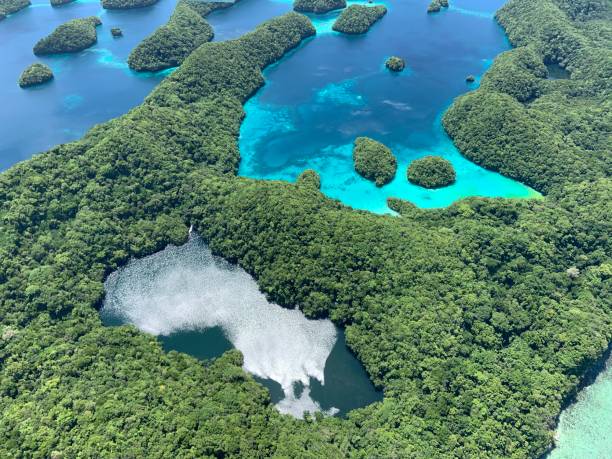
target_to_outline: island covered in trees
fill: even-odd
[[[528,184],[544,194],[543,199],[523,200],[468,198],[442,209],[420,209],[402,200],[388,200],[400,216],[382,216],[354,210],[320,193],[315,173],[305,173],[296,183],[256,180],[237,176],[240,156],[237,145],[244,104],[264,82],[261,71],[316,32],[307,17],[294,13],[273,19],[237,40],[201,45],[137,107],[121,117],[92,128],[81,140],[57,146],[0,174],[0,457],[208,457],[428,457],[539,458],[553,446],[556,418],[607,355],[612,339],[610,292],[612,277],[612,189],[608,124],[610,48],[600,37],[611,33],[609,2],[586,0],[510,0],[496,15],[515,48],[496,58],[479,87],[453,102],[442,123],[462,154],[478,164]],[[103,300],[105,275],[135,259],[185,241],[192,224],[215,254],[235,262],[253,275],[270,300],[287,307],[298,307],[310,317],[328,317],[346,329],[346,340],[385,399],[353,412],[345,419],[312,415],[301,421],[278,414],[267,390],[242,370],[242,354],[232,350],[207,365],[183,353],[164,351],[158,340],[130,326],[103,327],[97,309]],[[538,64],[555,64],[570,71],[571,79],[547,80]]]
[[[75,19],[60,25],[48,36],[43,38],[36,43],[33,50],[35,55],[41,55],[65,53],[78,52],[91,46],[97,42],[97,36],[96,27],[102,24],[98,17],[92,16],[85,18]]]
[[[293,5],[293,9],[298,12],[308,12],[320,14],[329,12],[335,10],[345,8],[347,5],[346,0],[295,0]]]
[[[386,68],[394,72],[399,72],[403,71],[405,67],[405,63],[404,59],[401,58],[396,56],[391,56],[386,60],[385,64]]]
[[[350,5],[348,8],[344,9],[334,23],[332,27],[334,31],[350,34],[362,34],[367,32],[374,23],[380,19],[388,12],[384,5],[371,6],[359,5]]]
[[[42,84],[51,80],[54,76],[52,70],[46,65],[42,63],[34,63],[24,70],[19,79],[19,85],[23,88]]]
[[[448,186],[454,183],[456,179],[456,173],[451,162],[439,156],[430,155],[412,161],[407,171],[407,178],[412,183],[427,188],[438,188]]]
[[[214,35],[213,30],[204,17],[214,10],[228,8],[236,2],[204,2],[197,0],[180,0],[167,24],[160,27],[151,35],[146,38],[133,49],[128,58],[129,67],[137,71],[156,71],[180,65],[189,54],[202,44],[211,40]]]
[[[376,186],[382,186],[393,180],[397,169],[397,161],[390,149],[383,144],[367,137],[360,137],[355,140],[353,148],[353,159],[355,170],[362,176],[367,179],[375,182]]]
[[[31,5],[31,0],[0,0],[0,20],[5,19],[9,14],[13,14]]]
[[[101,0],[102,7],[106,9],[128,9],[139,8],[154,5],[159,0]]]

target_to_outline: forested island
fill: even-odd
[[[106,9],[128,9],[139,8],[154,5],[159,0],[101,0],[102,7]]]
[[[231,7],[236,2],[205,2],[197,0],[180,0],[167,24],[159,28],[150,36],[144,39],[130,54],[128,58],[129,67],[137,71],[156,71],[180,65],[189,54],[202,44],[211,40],[214,35],[213,30],[204,17],[214,10]]]
[[[50,0],[51,7],[52,6],[59,6],[73,2],[74,0]]]
[[[346,0],[295,0],[293,5],[293,9],[298,12],[308,12],[320,14],[326,13],[335,10],[345,8],[347,5]]]
[[[353,159],[355,170],[362,176],[367,179],[375,182],[376,186],[382,186],[393,180],[397,169],[397,161],[390,149],[383,144],[367,137],[360,137],[355,140],[353,148]]]
[[[7,15],[15,13],[27,7],[31,4],[31,0],[0,0],[0,20],[5,19]]]
[[[440,12],[442,8],[446,8],[450,6],[448,0],[432,0],[428,6],[428,10],[427,8],[428,13],[433,13]]]
[[[78,52],[91,46],[97,42],[97,36],[96,27],[101,24],[100,19],[94,16],[85,18],[75,19],[58,26],[49,36],[45,37],[37,42],[33,50],[35,55],[42,55]]]
[[[58,146],[0,173],[0,413],[0,457],[305,457],[359,457],[538,458],[552,447],[557,416],[581,386],[591,368],[597,368],[612,342],[612,314],[610,310],[612,207],[608,111],[612,52],[601,36],[611,34],[609,3],[586,0],[511,0],[496,15],[515,48],[496,58],[479,88],[457,99],[443,117],[443,125],[463,155],[483,166],[529,184],[545,195],[542,199],[524,200],[468,198],[442,209],[422,210],[399,200],[389,201],[401,216],[382,216],[351,209],[319,192],[312,172],[295,183],[256,180],[237,176],[240,155],[237,146],[245,101],[265,83],[261,71],[316,32],[306,17],[293,13],[272,20],[238,40],[203,44],[139,106],[120,118],[98,125],[78,141]],[[328,317],[346,329],[346,341],[384,395],[384,400],[353,412],[345,419],[312,415],[304,421],[280,415],[271,404],[269,392],[242,369],[242,354],[232,350],[207,365],[181,352],[164,352],[158,340],[129,326],[103,327],[97,309],[103,300],[105,276],[133,258],[140,258],[185,241],[191,224],[216,254],[247,269],[270,300],[314,317]],[[538,64],[558,64],[570,72],[571,79],[546,80]]]
[[[451,185],[456,181],[456,173],[451,162],[441,157],[429,155],[412,161],[407,171],[407,178],[412,183],[427,188],[438,188]]]
[[[385,64],[386,68],[394,72],[399,72],[403,71],[405,67],[405,63],[404,59],[401,58],[396,56],[391,56],[386,60]]]
[[[387,11],[386,7],[382,5],[375,6],[351,5],[343,11],[334,23],[332,27],[334,31],[350,34],[362,34],[367,32],[373,24],[384,16]]]
[[[54,78],[53,72],[47,65],[40,63],[34,63],[24,70],[19,79],[19,85],[23,88],[42,84],[49,81]]]

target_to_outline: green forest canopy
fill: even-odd
[[[399,218],[352,210],[318,192],[313,175],[297,184],[236,177],[239,155],[237,140],[245,100],[264,83],[261,70],[315,32],[306,17],[293,13],[273,20],[238,40],[202,45],[139,106],[124,116],[93,128],[82,140],[61,146],[16,165],[0,176],[0,456],[85,456],[184,457],[201,456],[420,457],[537,457],[550,446],[556,417],[585,374],[604,354],[612,338],[610,223],[611,208],[609,79],[610,51],[593,30],[610,31],[609,11],[584,6],[573,15],[563,0],[512,0],[497,15],[516,48],[499,57],[484,78],[491,82],[458,99],[444,116],[444,125],[463,154],[478,163],[529,184],[547,195],[542,200],[465,199],[445,209],[423,210],[408,206]],[[385,395],[384,401],[352,412],[346,420],[328,418],[303,422],[281,415],[271,406],[267,391],[241,370],[241,355],[232,350],[209,366],[178,352],[163,353],[157,340],[130,327],[104,328],[95,309],[102,302],[104,277],[132,257],[142,257],[185,239],[191,223],[217,254],[238,263],[257,278],[261,289],[280,305],[301,307],[310,317],[327,316],[346,328],[347,342]],[[546,80],[522,53],[564,64],[571,72],[571,80]],[[530,75],[526,92],[522,86],[524,75]],[[586,17],[597,23],[576,22]]]

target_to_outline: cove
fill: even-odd
[[[611,458],[612,450],[612,391],[612,357],[609,357],[603,370],[596,378],[592,385],[586,387],[579,393],[575,402],[562,412],[555,437],[555,447],[545,459],[604,458]]]
[[[105,284],[106,295],[101,312],[103,323],[108,326],[132,324],[142,331],[158,336],[164,349],[184,352],[205,361],[219,356],[231,348],[239,349],[244,357],[244,368],[269,389],[272,401],[281,412],[301,418],[305,411],[344,416],[351,410],[382,399],[382,393],[375,390],[362,366],[346,347],[344,333],[327,320],[310,320],[297,309],[290,310],[268,302],[251,276],[243,270],[214,255],[197,235],[192,235],[187,243],[181,247],[170,246],[158,253],[130,263],[109,276]]]
[[[384,2],[389,11],[366,35],[349,36],[333,32],[331,26],[338,14],[310,15],[317,29],[317,36],[265,71],[266,85],[245,105],[246,117],[241,129],[240,143],[241,161],[239,173],[246,177],[294,181],[304,169],[314,169],[320,174],[322,192],[354,208],[388,214],[387,197],[405,198],[423,208],[444,207],[458,199],[471,196],[525,198],[538,196],[537,192],[520,183],[479,167],[462,156],[442,128],[441,116],[455,97],[477,87],[479,80],[470,85],[465,80],[467,75],[482,75],[499,53],[511,48],[502,28],[493,19],[494,13],[505,1],[454,0],[452,8],[437,14],[426,14],[428,0],[411,1],[391,0]],[[352,161],[352,144],[355,138],[364,135],[379,140],[391,148],[398,160],[398,172],[391,183],[380,189],[354,172]],[[412,160],[431,154],[444,156],[452,162],[457,172],[457,182],[452,186],[436,190],[429,190],[410,184],[406,178],[406,170]],[[389,55],[403,56],[408,68],[400,74],[394,74],[385,69],[384,62]]]

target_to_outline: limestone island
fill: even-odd
[[[215,9],[224,8],[232,5],[234,3],[210,2],[198,2],[194,0],[180,0],[168,22],[146,38],[133,49],[128,58],[128,66],[135,71],[157,71],[180,65],[189,54],[202,44],[211,40],[214,36],[213,29],[203,17]]]
[[[105,9],[128,9],[139,8],[153,5],[159,0],[101,0],[102,7]]]
[[[50,4],[55,7],[60,6],[74,2],[76,0],[50,0]]]
[[[111,28],[111,35],[115,38],[122,37],[123,35],[122,30],[119,28]]]
[[[386,68],[394,72],[400,72],[404,70],[405,68],[405,63],[404,59],[401,58],[396,56],[392,56],[387,59],[387,60],[385,64]]]
[[[348,34],[362,34],[367,32],[373,24],[384,16],[387,12],[386,6],[381,5],[375,6],[351,5],[343,11],[332,26],[333,30],[336,31]]]
[[[100,19],[94,16],[85,18],[75,19],[60,25],[48,36],[38,41],[34,47],[34,55],[41,55],[78,52],[91,46],[97,42],[97,38],[96,27],[101,24]]]
[[[321,14],[329,12],[334,10],[346,8],[347,5],[346,0],[295,0],[293,5],[293,9],[298,12],[305,13],[312,13]]]
[[[442,8],[448,8],[449,4],[448,0],[432,0],[428,7],[427,12],[430,13],[435,13],[441,11]]]
[[[6,18],[8,15],[13,14],[27,7],[31,4],[30,0],[0,0],[0,21]]]
[[[474,75],[468,75],[466,78],[466,82],[471,83],[473,83],[476,79]]]
[[[456,179],[456,173],[450,161],[438,156],[426,156],[412,162],[409,167],[407,173],[408,180],[413,184],[432,189],[448,186],[454,183]]]
[[[48,65],[42,64],[36,63],[31,65],[26,69],[23,72],[19,78],[19,85],[23,88],[29,88],[30,86],[34,86],[45,83],[53,79],[53,73]]]
[[[360,137],[355,140],[353,151],[353,160],[355,169],[362,177],[375,182],[376,186],[380,187],[392,181],[395,175],[397,168],[397,161],[390,149],[383,144],[367,137]]]

